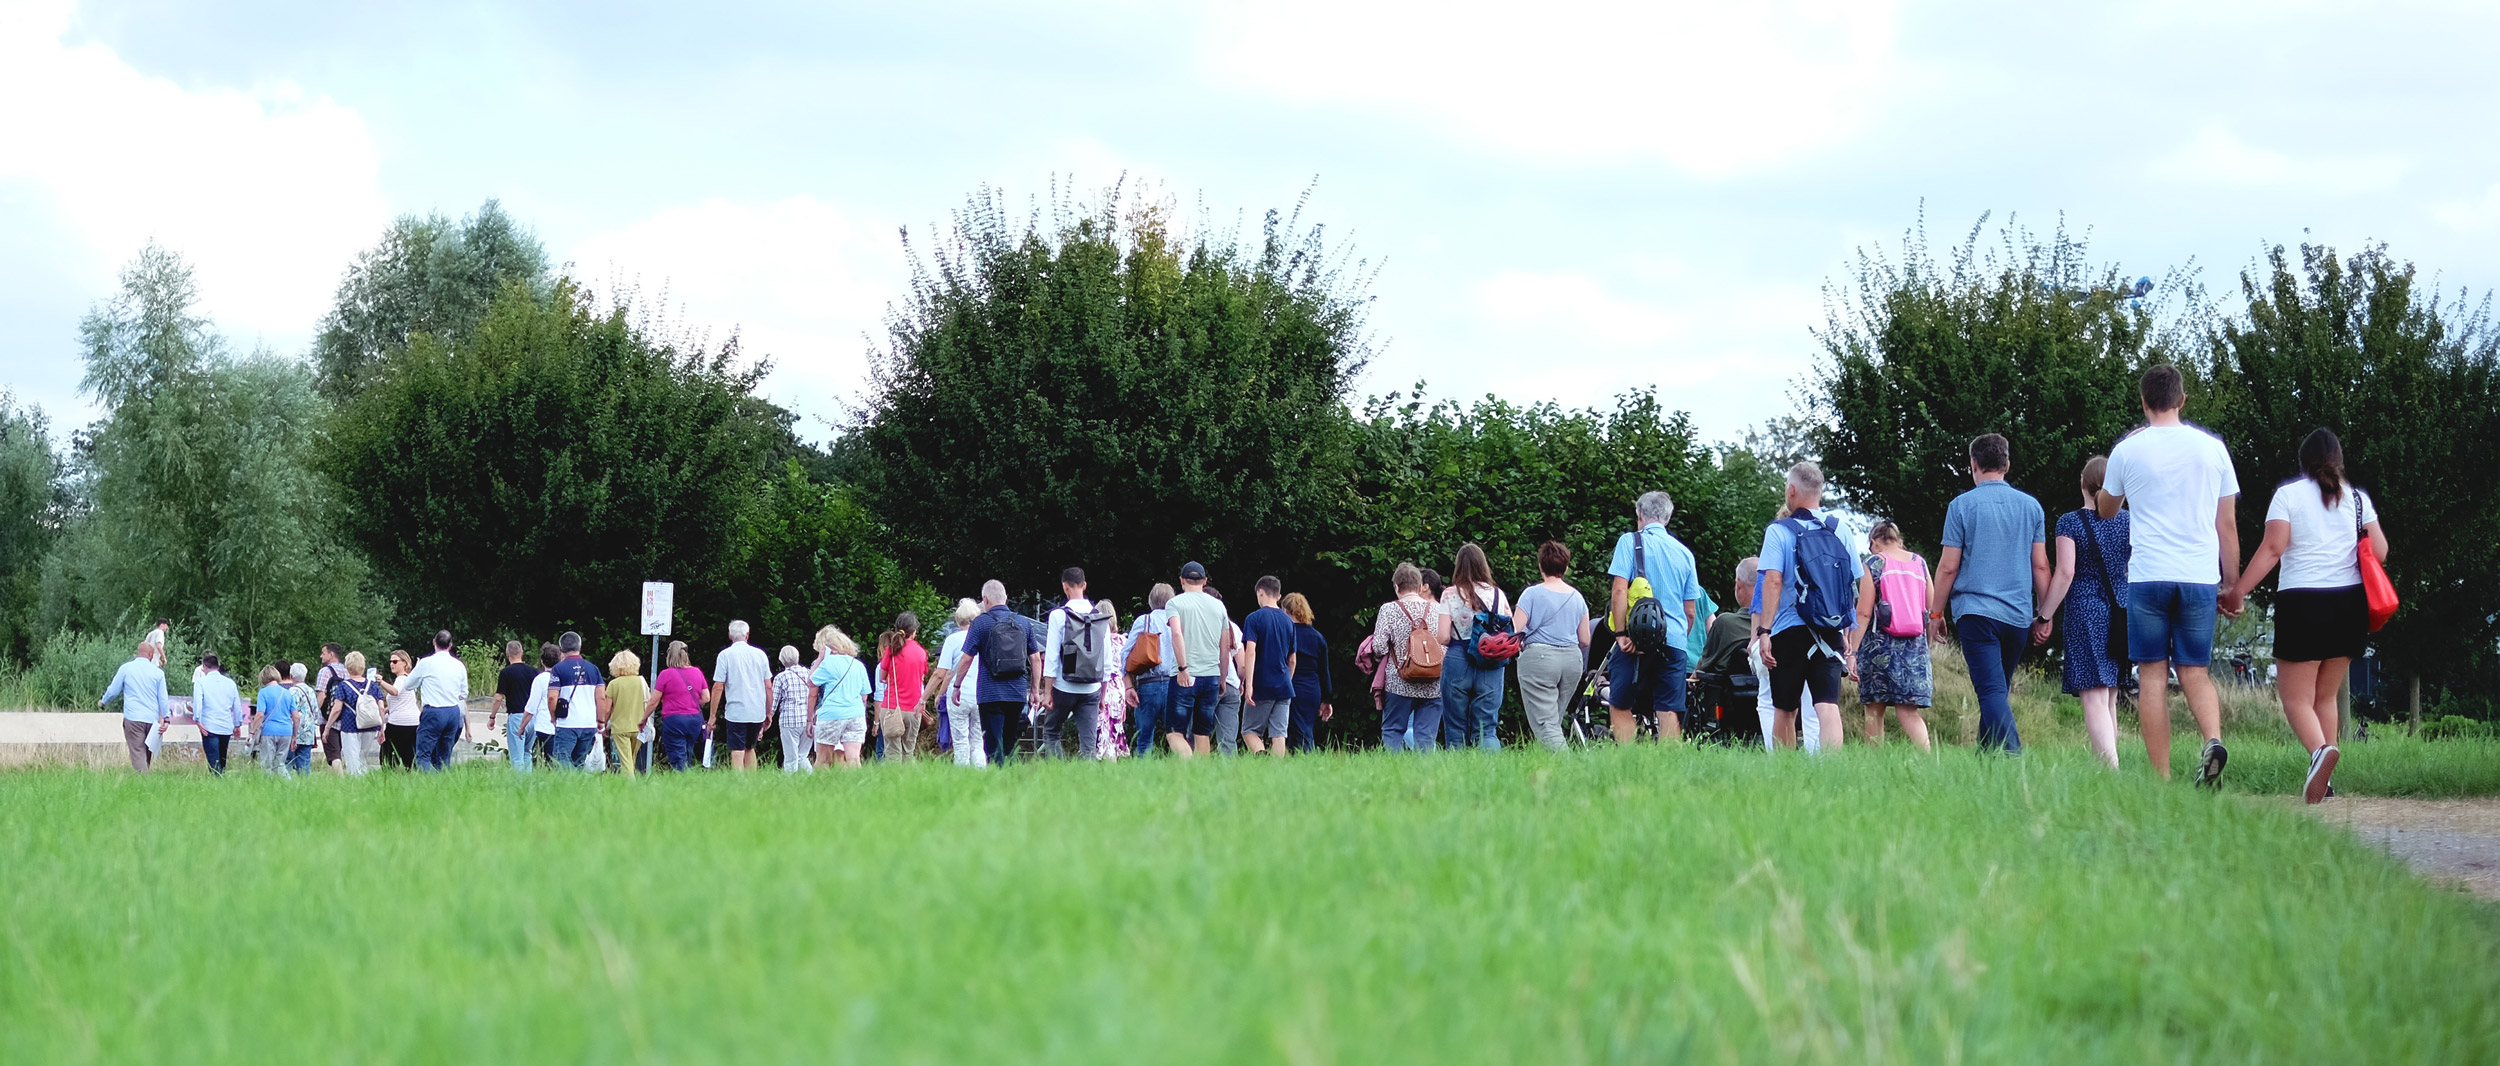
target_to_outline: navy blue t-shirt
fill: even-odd
[[[1281,610],[1274,607],[1260,607],[1249,614],[1242,624],[1244,642],[1256,646],[1257,653],[1252,682],[1252,696],[1259,700],[1291,699],[1293,692],[1293,678],[1287,662],[1295,649],[1294,622]]]

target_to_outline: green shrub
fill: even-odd
[[[2421,728],[2419,736],[2426,740],[2485,739],[2500,738],[2500,723],[2478,720],[2457,715],[2446,715],[2428,721]]]

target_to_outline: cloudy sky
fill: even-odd
[[[1810,365],[1824,290],[1861,246],[1896,243],[1924,205],[1935,238],[1956,239],[1983,210],[2090,232],[2095,257],[2155,277],[2192,259],[2220,291],[2269,243],[2384,241],[2455,288],[2500,286],[2500,5],[2489,3],[1891,3],[1872,0],[1712,3],[1245,2],[537,4],[0,0],[0,383],[71,426],[93,416],[77,395],[76,323],[150,237],[196,264],[207,309],[237,347],[301,353],[346,264],[399,213],[464,214],[497,197],[582,278],[666,292],[675,317],[774,358],[773,397],[812,416],[835,416],[860,387],[865,351],[908,271],[897,228],[924,234],[984,183],[1021,198],[1128,177],[1229,222],[1314,192],[1307,213],[1379,267],[1370,393],[1428,380],[1434,394],[1590,403],[1647,384],[1720,436],[1788,410],[1787,386]]]

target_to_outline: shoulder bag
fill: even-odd
[[[2401,605],[2389,575],[2373,551],[2362,516],[2362,499],[2357,489],[2350,489],[2353,499],[2357,536],[2356,547],[2363,588],[2367,602],[2369,632],[2379,632]]]

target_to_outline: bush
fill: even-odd
[[[137,639],[61,631],[42,642],[34,664],[19,676],[19,686],[0,686],[0,691],[15,687],[37,710],[92,710],[120,667],[131,658]],[[187,665],[196,657],[179,639],[169,642],[167,678],[170,691],[178,695],[190,693],[190,670]]]
[[[2447,715],[2432,719],[2422,726],[2418,735],[2426,740],[2500,739],[2500,723],[2477,720],[2457,715]]]

